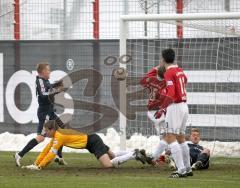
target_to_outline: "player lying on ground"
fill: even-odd
[[[188,142],[188,145],[190,149],[190,153],[192,169],[194,170],[203,169],[208,169],[209,165],[210,154],[210,150],[206,148],[202,147],[204,146],[199,145],[200,139],[200,134],[199,130],[194,128],[194,129],[191,130],[190,138],[190,142]]]
[[[166,72],[164,74],[164,79],[166,83],[166,93],[164,99],[159,101],[159,109],[155,115],[156,119],[161,118],[162,114],[166,113],[165,120],[165,132],[164,141],[162,147],[161,152],[169,145],[171,152],[173,158],[176,164],[178,170],[174,173],[171,174],[170,178],[178,178],[185,177],[193,175],[191,168],[190,161],[189,148],[185,140],[185,133],[186,125],[188,117],[188,108],[186,94],[186,90],[187,78],[182,69],[178,67],[178,65],[174,63],[175,56],[175,52],[171,49],[166,49],[162,51],[162,59],[160,64],[166,68]],[[152,159],[153,161],[152,155],[146,155],[146,160],[151,163]]]
[[[39,107],[38,108],[37,114],[39,122],[37,129],[37,137],[30,140],[24,148],[19,152],[15,154],[14,158],[17,166],[21,166],[20,161],[23,156],[40,143],[45,140],[45,133],[43,130],[43,125],[48,116],[49,120],[55,119],[58,124],[60,127],[64,128],[64,125],[60,118],[56,115],[54,108],[54,104],[52,100],[50,99],[54,99],[54,95],[59,93],[63,91],[64,90],[63,86],[63,82],[61,80],[51,85],[49,81],[51,69],[50,71],[50,65],[47,63],[41,63],[37,65],[37,69],[38,75],[36,78],[36,95],[37,93]],[[59,163],[60,164],[66,164],[62,157],[62,148],[59,148],[58,155],[58,157],[55,161]]]
[[[138,160],[143,161],[144,156],[137,149],[133,151],[126,151],[112,152],[107,145],[104,144],[102,140],[97,134],[93,134],[89,135],[74,130],[68,129],[60,129],[54,120],[50,120],[44,124],[44,129],[46,133],[46,136],[52,138],[48,145],[44,148],[35,161],[34,165],[24,166],[23,168],[34,170],[39,170],[45,167],[53,160],[56,155],[58,150],[63,146],[78,149],[87,149],[91,153],[93,153],[100,163],[103,168],[117,167],[119,165],[129,160],[134,159]]]
[[[200,138],[200,132],[198,129],[194,128],[191,130],[189,141],[187,141],[190,151],[190,159],[192,167],[192,170],[208,169],[209,168],[210,150],[200,145],[199,146]],[[161,155],[161,161],[159,162],[167,162],[168,158],[171,157],[171,153],[169,149],[168,151],[166,151],[165,155]],[[173,166],[176,165],[171,163],[172,166],[170,167],[175,167]]]
[[[165,98],[163,97],[166,93],[166,83],[164,79],[164,75],[165,71],[166,71],[165,66],[161,66],[159,65],[150,70],[143,78],[140,82],[140,83],[148,92],[148,96],[149,98],[147,108],[148,108],[148,112],[147,114],[149,119],[152,121],[158,135],[160,135],[160,141],[158,145],[154,150],[152,153],[152,165],[157,165],[163,162],[168,162],[169,166],[171,169],[175,168],[175,164],[172,160],[171,157],[166,156],[166,160],[165,157],[161,155],[167,147],[167,143],[164,139],[165,117],[165,114],[162,114],[160,118],[156,119],[155,116],[156,111],[159,109],[159,102]]]

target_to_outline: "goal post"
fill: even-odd
[[[230,12],[226,13],[191,13],[175,14],[177,13],[169,14],[149,14],[127,15],[122,15],[120,18],[120,22],[123,21],[123,22],[138,21],[152,21],[171,20],[209,20],[214,19],[212,20],[227,19],[239,19],[240,13],[240,12]],[[121,26],[124,27],[124,24],[120,24],[120,37],[121,37],[121,29],[123,29],[125,28],[121,28]]]
[[[232,142],[238,139],[240,131],[240,113],[237,108],[240,103],[238,90],[240,79],[240,66],[233,62],[239,60],[240,50],[240,46],[237,48],[240,43],[240,32],[239,28],[240,22],[240,12],[224,12],[222,13],[208,13],[156,14],[122,15],[120,18],[120,31],[119,52],[120,56],[127,54],[132,57],[132,61],[127,64],[120,63],[120,67],[126,68],[130,77],[133,76],[142,76],[154,66],[156,66],[159,59],[159,54],[163,48],[171,47],[175,49],[176,53],[176,60],[186,71],[190,81],[188,89],[189,91],[190,115],[189,126],[195,127],[199,127],[203,133],[203,139],[208,141],[213,141],[212,150],[215,146],[215,141]],[[127,120],[126,115],[129,112],[126,105],[127,99],[127,93],[132,92],[127,89],[127,80],[120,82],[120,118],[119,122],[120,132],[120,149],[126,149],[126,138],[130,136],[134,133],[145,135],[148,137],[155,134],[154,128],[150,130],[148,126],[152,123],[147,118],[147,112],[138,112],[136,119]],[[184,33],[186,32],[182,39],[178,39],[175,28],[178,24],[182,24]],[[160,36],[156,36],[155,23],[162,23],[160,30]],[[149,22],[147,36],[141,28],[144,22]],[[139,102],[142,106],[147,99],[143,97],[144,101]],[[146,143],[140,142],[139,146]],[[237,147],[240,148],[238,143]]]
[[[126,108],[126,80],[124,80],[120,82],[120,86],[119,91],[120,91],[119,96],[119,121],[120,127],[119,125],[120,131],[120,149],[122,150],[126,150],[126,128],[127,124],[126,113],[127,113]],[[127,23],[123,20],[121,18],[120,23],[120,30],[124,31],[125,32],[120,32],[120,38],[124,39],[121,41],[120,39],[120,45],[119,49],[120,49],[119,55],[120,53],[120,57],[124,55],[126,55],[127,49],[126,43],[127,33]],[[124,64],[120,62],[120,67],[127,69],[126,64]]]

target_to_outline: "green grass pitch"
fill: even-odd
[[[81,154],[73,153],[63,154],[68,164],[67,166],[59,166],[53,163],[43,170],[39,171],[30,171],[16,167],[12,157],[13,152],[0,152],[0,188],[82,188],[140,188],[220,188],[235,188],[240,187],[240,158],[213,158],[211,161],[211,166],[209,170],[199,171],[195,172],[193,177],[190,177],[182,179],[169,179],[167,178],[170,172],[167,168],[155,168],[145,165],[143,165],[135,161],[131,161],[122,165],[122,166],[116,169],[101,169],[98,162],[95,157],[89,154]],[[24,166],[33,162],[38,153],[29,153],[22,162]]]

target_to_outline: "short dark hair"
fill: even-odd
[[[51,66],[48,64],[50,63],[45,62],[37,64],[36,68],[38,73],[42,73],[42,72],[47,66]]]
[[[53,129],[56,130],[58,129],[58,126],[55,120],[50,120],[44,123],[44,128],[51,130]]]
[[[162,79],[164,79],[164,74],[166,71],[166,70],[165,66],[160,66],[158,69],[158,76]]]
[[[175,58],[175,53],[173,49],[169,48],[168,49],[164,49],[162,52],[162,57],[167,64],[170,64],[174,62]]]

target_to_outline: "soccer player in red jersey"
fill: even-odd
[[[160,108],[156,115],[156,118],[160,117],[162,113],[166,110],[166,116],[165,120],[166,124],[166,133],[165,140],[169,145],[171,152],[173,158],[175,162],[178,170],[170,176],[173,178],[178,178],[180,177],[193,176],[190,163],[190,158],[188,145],[185,141],[185,135],[186,125],[188,118],[189,110],[188,112],[187,98],[186,91],[187,77],[181,68],[179,68],[177,64],[174,63],[175,55],[174,50],[170,49],[166,49],[162,51],[162,58],[161,63],[166,69],[164,76],[166,83],[166,97],[162,103],[160,104]]]
[[[159,109],[159,104],[164,98],[165,93],[166,95],[166,83],[164,79],[165,67],[163,66],[159,66],[155,67],[147,73],[141,81],[141,85],[149,91],[148,94],[149,98],[147,108],[148,106],[148,117],[153,123],[158,135],[160,135],[160,141],[159,143],[152,153],[149,153],[148,156],[149,160],[145,161],[150,164],[155,165],[156,161],[159,160],[160,155],[164,152],[168,145],[164,139],[165,118],[165,114],[162,114],[161,117],[160,117],[156,119],[155,116],[156,111]],[[141,153],[146,156],[145,150],[141,150]]]
[[[166,144],[168,144],[171,151],[171,154],[176,164],[178,170],[172,174],[171,174],[170,178],[179,178],[193,175],[191,168],[190,161],[189,149],[187,144],[185,141],[185,133],[186,125],[188,117],[188,106],[186,102],[187,101],[186,92],[187,77],[186,76],[182,69],[178,67],[178,65],[174,63],[175,56],[175,52],[171,49],[166,49],[162,51],[162,59],[160,65],[165,67],[166,71],[164,74],[164,78],[166,85],[166,93],[164,94],[164,98],[161,99],[158,104],[159,104],[158,109],[159,108],[155,114],[155,119],[161,118],[164,113],[166,113],[165,118],[165,132],[164,139]],[[150,163],[154,160],[153,155],[145,154],[147,163]],[[164,148],[164,146],[161,147]]]
[[[165,114],[161,114],[161,117],[157,118],[155,118],[156,111],[160,110],[159,109],[159,104],[164,101],[166,93],[166,83],[164,79],[164,75],[165,71],[166,71],[165,66],[159,66],[161,65],[158,66],[153,68],[147,73],[145,75],[141,81],[140,82],[140,83],[144,88],[148,90],[148,94],[149,98],[147,108],[148,106],[148,112],[147,114],[149,119],[152,121],[158,135],[160,135],[160,140],[158,144],[151,153],[146,154],[145,150],[141,150],[141,153],[146,156],[146,162],[152,165],[156,165],[158,164],[160,159],[161,159],[161,155],[167,148],[168,150],[168,143],[164,140],[165,132]],[[168,163],[171,168],[172,168],[171,163],[176,164],[172,161],[171,157],[168,157]]]
[[[164,126],[163,125],[165,121],[164,120],[164,116],[159,117],[161,118],[156,119],[154,116],[154,115],[159,108],[159,103],[162,97],[163,93],[167,92],[166,91],[165,89],[166,85],[165,81],[163,80],[165,71],[165,67],[163,65],[162,67],[158,66],[153,68],[143,77],[143,78],[140,82],[140,84],[145,88],[143,89],[147,89],[148,93],[148,98],[149,96],[147,108],[148,108],[148,117],[153,123],[155,128],[158,135],[160,135],[161,131],[161,130]]]

